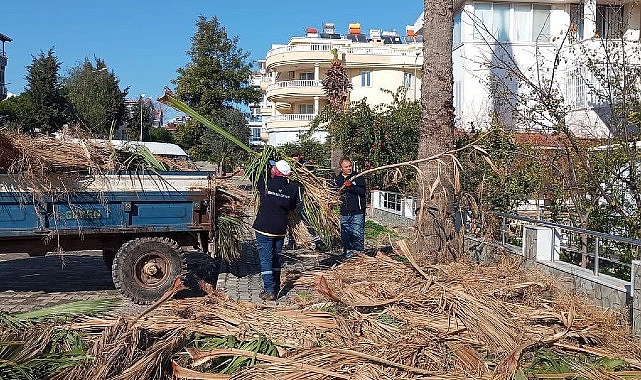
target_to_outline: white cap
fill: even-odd
[[[279,172],[286,176],[290,175],[291,173],[291,168],[289,164],[285,161],[284,160],[280,160],[276,162],[275,165]]]

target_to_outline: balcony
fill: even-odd
[[[312,120],[316,117],[316,114],[289,114],[285,115],[267,116],[262,118],[265,123],[267,131],[270,132],[276,129],[283,129],[296,128],[307,127]]]
[[[282,81],[270,84],[266,89],[267,99],[273,102],[281,100],[286,100],[291,101],[295,98],[300,97],[305,98],[317,96],[323,96],[325,95],[323,90],[321,80],[293,80],[291,81]]]
[[[359,65],[364,63],[382,65],[402,66],[406,67],[413,65],[418,67],[422,66],[421,44],[412,44],[386,45],[380,46],[369,44],[357,44],[360,46],[351,46],[349,40],[334,40],[337,42],[320,44],[300,44],[280,46],[270,50],[266,56],[266,64],[268,69],[276,71],[287,71],[291,66],[310,65],[319,62],[331,62],[332,58],[331,49],[337,49],[340,57],[345,54],[347,67],[351,64]]]

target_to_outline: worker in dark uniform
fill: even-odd
[[[261,178],[257,181],[257,186],[260,197],[260,203],[256,218],[253,225],[255,231],[264,290],[259,296],[264,300],[275,300],[280,290],[281,253],[287,229],[289,212],[296,210],[297,206],[301,201],[299,194],[299,186],[289,181],[288,177],[291,173],[291,168],[286,161],[281,160],[276,162],[270,161],[271,167],[270,175],[267,179]]]

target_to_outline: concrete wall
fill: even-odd
[[[405,227],[413,226],[416,222],[412,219],[378,209],[370,208],[368,211],[368,216],[373,220],[380,224],[390,227],[400,226]]]

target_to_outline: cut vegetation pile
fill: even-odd
[[[0,131],[0,169],[9,173],[27,176],[43,176],[53,173],[88,172],[95,174],[107,171],[133,171],[140,170],[163,171],[169,170],[188,171],[195,170],[194,165],[181,159],[170,158],[153,155],[146,147],[133,142],[117,148],[109,141],[86,139],[79,138],[63,140],[47,136],[34,137],[14,132]]]
[[[463,262],[417,269],[409,251],[401,248],[398,253],[361,256],[330,269],[287,280],[298,288],[307,289],[305,295],[287,305],[260,305],[232,301],[202,282],[201,287],[208,295],[204,297],[169,301],[150,313],[138,318],[109,318],[85,317],[54,328],[84,336],[89,348],[84,361],[57,372],[57,379],[170,379],[293,379],[519,379],[537,378],[560,379],[619,379],[641,377],[641,344],[629,334],[629,328],[619,315],[589,305],[556,287],[554,283],[542,276],[523,271],[517,261],[506,258],[494,265],[484,266]],[[28,342],[26,337],[20,343],[24,349],[43,346],[47,341]]]

